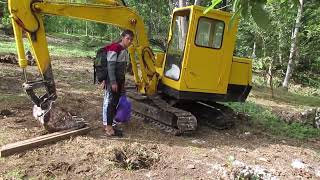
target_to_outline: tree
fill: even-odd
[[[179,22],[179,30],[181,33],[179,40],[179,45],[180,49],[183,49],[186,36],[187,32],[187,22],[185,17],[184,17],[177,19],[179,20],[178,24]],[[179,0],[179,7],[185,7],[187,3],[186,4],[186,0]]]
[[[195,0],[194,5],[201,5],[202,0]]]
[[[291,45],[289,59],[286,74],[282,86],[287,89],[288,89],[288,86],[290,78],[293,72],[294,60],[297,50],[297,41],[299,29],[301,25],[300,24],[303,13],[303,8],[304,2],[303,0],[299,0],[300,2],[300,4],[298,8],[295,24],[293,34],[292,32]]]

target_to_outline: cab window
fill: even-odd
[[[195,44],[198,46],[208,47],[209,48],[220,49],[222,45],[223,36],[225,24],[224,22],[219,20],[206,18],[204,17],[200,17],[199,20],[197,30],[196,39]]]
[[[168,45],[167,48],[166,60],[164,72],[165,77],[167,77],[174,80],[178,80],[180,79],[181,67],[184,55],[184,51],[188,32],[189,24],[189,20],[190,10],[182,10],[174,13],[172,25],[171,30],[172,36]]]

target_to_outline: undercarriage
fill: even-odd
[[[211,102],[189,101],[178,101],[171,98],[167,96],[162,94],[158,94],[151,97],[143,96],[136,92],[134,88],[127,88],[127,96],[131,99],[132,105],[132,115],[135,117],[151,123],[165,132],[176,135],[189,134],[197,130],[198,124],[202,124],[216,129],[226,129],[234,126],[235,120],[235,114],[232,109],[224,105],[216,103]]]

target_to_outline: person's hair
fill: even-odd
[[[134,34],[133,31],[132,31],[128,29],[124,30],[121,34],[121,37],[126,37],[124,36],[128,35],[133,38],[134,38]]]

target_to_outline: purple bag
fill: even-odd
[[[116,122],[120,122],[122,123],[129,122],[131,115],[131,104],[128,100],[126,96],[121,96],[119,100],[118,107],[117,105],[117,110],[116,114],[115,119]]]

